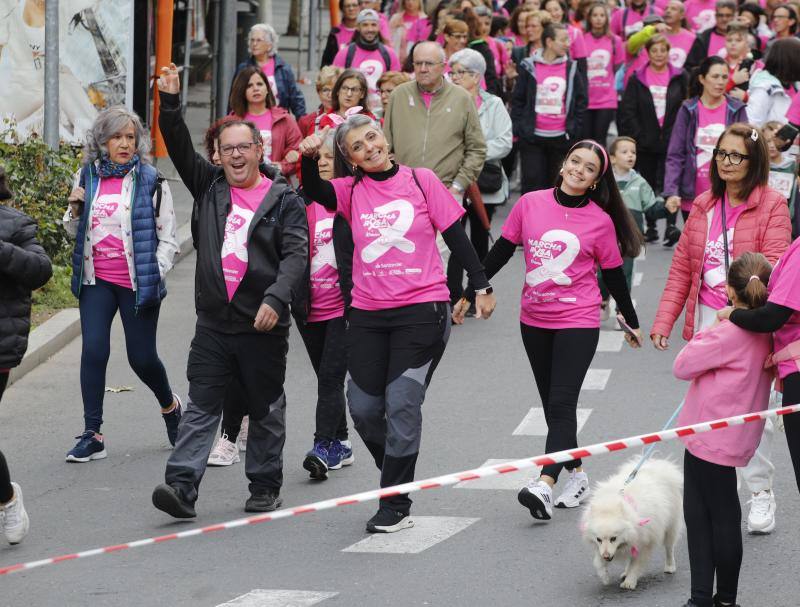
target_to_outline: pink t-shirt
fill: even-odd
[[[795,125],[800,125],[800,95],[795,95],[792,99],[791,103],[787,112],[786,117],[787,121]]]
[[[386,70],[386,65],[379,49],[367,50],[357,46],[350,67],[361,72],[367,81],[368,87],[368,109],[373,112],[382,111],[382,106],[377,82]],[[336,54],[333,62],[334,66],[345,68],[348,51],[347,46]],[[398,58],[391,48],[385,46],[390,58],[390,69],[394,71],[400,71],[401,67]]]
[[[800,341],[800,238],[797,238],[790,246],[773,268],[768,287],[769,294],[768,301],[780,305],[793,309],[794,312],[786,323],[774,333],[774,351],[778,352],[794,342]],[[792,373],[798,372],[800,366],[797,361],[786,361],[778,363],[779,377],[784,378]]]
[[[535,105],[535,134],[542,136],[555,136],[562,135],[566,130],[566,95],[567,81],[566,62],[551,64],[539,63],[535,63],[537,83]]]
[[[582,208],[571,209],[558,204],[554,197],[554,188],[527,193],[520,198],[513,208],[502,228],[502,236],[513,243],[523,245],[526,267],[526,272],[521,301],[521,323],[544,328],[599,328],[601,297],[596,276],[597,265],[604,269],[621,266],[623,262],[617,242],[614,226],[609,215],[593,202]]]
[[[643,17],[653,14],[661,14],[659,8],[645,7],[643,14],[636,11],[630,8],[621,8],[612,14],[610,25],[611,31],[625,40],[635,33],[639,32],[644,26]]]
[[[406,28],[406,41],[410,46],[419,41],[427,40],[431,32],[431,25],[427,17],[424,13],[420,13],[419,16],[414,16],[404,12],[403,19],[404,25]]]
[[[725,36],[719,35],[715,31],[711,33],[709,41],[709,47],[707,56],[711,56],[716,55],[722,58],[726,58],[727,52],[725,45]]]
[[[574,60],[575,60],[587,57],[588,55],[584,40],[583,31],[575,26],[569,25],[567,27],[570,40],[569,56]]]
[[[307,207],[311,240],[310,261],[310,312],[308,316],[308,322],[319,322],[341,317],[344,312],[344,301],[340,289],[338,268],[334,251],[333,234],[333,225],[335,213],[327,210],[321,205],[315,202]]]
[[[727,105],[724,101],[716,109],[709,109],[704,106],[702,101],[698,101],[698,123],[695,141],[697,157],[696,166],[695,197],[699,195],[710,188],[710,178],[709,173],[714,149],[718,140],[725,128]]]
[[[231,208],[226,220],[224,236],[221,252],[222,268],[229,302],[232,299],[247,270],[248,260],[248,231],[255,212],[263,201],[272,184],[271,180],[262,175],[260,184],[249,190],[231,187]]]
[[[647,81],[647,85],[652,97],[655,110],[658,121],[660,127],[663,127],[666,107],[667,91],[670,78],[670,73],[668,69],[658,73],[649,66],[645,70],[645,77]]]
[[[355,28],[349,28],[343,25],[339,25],[339,31],[335,34],[338,45],[339,50],[347,47],[352,41],[353,36],[355,32]]]
[[[331,181],[337,196],[338,212],[343,215],[351,226],[354,241],[352,301],[355,308],[366,310],[380,310],[427,302],[448,301],[449,295],[441,258],[436,245],[436,232],[444,231],[461,218],[465,211],[433,173],[425,168],[413,169],[421,186],[416,185],[411,168],[400,166],[398,173],[387,180],[377,181],[368,177],[361,179],[355,187],[353,177],[335,179]]]
[[[274,57],[270,57],[266,63],[261,66],[261,70],[267,78],[277,105],[280,103],[275,77],[274,75],[275,71],[275,62]]]
[[[670,43],[669,60],[671,65],[676,68],[682,69],[684,65],[689,52],[696,37],[693,33],[685,29],[681,29],[677,34],[666,33],[666,37]]]
[[[123,178],[105,178],[100,180],[99,191],[91,209],[91,240],[95,277],[132,290],[132,285],[123,241],[122,226],[122,214],[129,211],[129,205],[124,204],[122,198]]]
[[[420,91],[420,94],[427,109],[431,109],[430,108],[434,94],[435,93],[424,91]]]
[[[722,220],[721,205],[719,201],[713,209],[711,223],[703,257],[702,278],[699,293],[699,300],[702,304],[718,310],[727,305],[724,239],[722,233]],[[732,207],[726,194],[724,200],[726,214],[727,236],[729,247],[729,261],[733,262],[732,249],[736,221],[745,209],[747,204],[742,204]]]
[[[715,26],[715,4],[716,0],[687,0],[685,3],[685,18],[691,30],[697,34],[702,32]]]
[[[583,36],[586,49],[588,54],[587,61],[587,74],[589,82],[588,93],[589,100],[587,109],[611,109],[616,108],[618,104],[615,86],[615,66],[624,62],[624,57],[621,39],[617,36],[612,34],[599,37],[587,32]]]
[[[255,124],[261,135],[264,148],[264,157],[267,158],[272,159],[272,138],[271,134],[273,122],[273,118],[271,110],[268,110],[262,114],[258,115],[251,114],[249,113],[245,115],[244,119]]]

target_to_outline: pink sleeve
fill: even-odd
[[[623,262],[618,243],[614,226],[610,217],[601,211],[604,217],[599,218],[603,221],[602,232],[595,243],[595,257],[600,265],[601,269],[609,269],[621,266]]]
[[[354,177],[335,178],[329,182],[333,186],[337,200],[337,212],[343,216],[350,224],[351,220],[350,204],[354,182]]]
[[[612,15],[610,23],[610,28],[612,32],[618,36],[622,37],[621,29],[621,25],[622,13],[624,9],[617,9]]]
[[[588,57],[583,36],[580,30],[576,28],[571,28],[570,31],[572,40],[570,46],[570,55],[572,59],[579,59]]]
[[[501,232],[502,237],[511,242],[518,245],[522,243],[522,207],[526,200],[524,197],[519,199],[510,212],[503,225]]]
[[[679,353],[673,364],[673,373],[678,379],[687,380],[692,380],[713,369],[724,366],[725,362],[722,357],[724,353],[723,342],[721,338],[720,326],[715,326],[697,333]]]
[[[616,67],[625,62],[626,58],[621,38],[614,34],[613,43],[614,54],[613,61],[613,65],[616,71]]]
[[[800,95],[795,95],[791,103],[787,112],[786,117],[787,121],[791,123],[796,126],[800,126]]]
[[[800,240],[796,240],[792,246],[780,260],[780,272],[777,280],[770,280],[770,290],[768,298],[769,302],[787,307],[800,312]]]
[[[417,167],[414,171],[420,183],[426,191],[424,192],[429,216],[434,227],[440,232],[444,231],[460,219],[465,212],[464,208],[455,200],[453,196],[431,170]]]
[[[396,54],[392,48],[388,47],[387,48],[390,58],[390,70],[395,71],[401,71],[401,66],[398,58]]]
[[[347,47],[344,47],[338,51],[333,60],[332,65],[335,66],[344,68],[346,63]]]
[[[391,33],[389,27],[388,20],[385,15],[381,14],[380,21],[380,27],[379,29],[381,38],[382,38],[385,44],[391,44]]]

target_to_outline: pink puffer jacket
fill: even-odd
[[[675,251],[667,280],[650,334],[668,337],[682,309],[686,306],[685,322],[682,334],[684,339],[690,340],[694,333],[696,309],[700,285],[703,260],[708,231],[708,214],[717,202],[707,190],[694,200],[693,207]],[[746,208],[737,220],[733,239],[731,260],[748,251],[762,253],[773,265],[791,243],[791,223],[786,199],[774,189],[764,186],[755,188],[746,202]]]

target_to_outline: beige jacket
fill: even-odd
[[[434,95],[429,110],[425,105],[416,82],[412,81],[398,86],[392,93],[385,117],[384,131],[397,163],[412,167],[424,167],[432,170],[447,187],[455,184],[463,190],[476,180],[483,166],[486,154],[486,146],[475,103],[465,90],[447,81]]]

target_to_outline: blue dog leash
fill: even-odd
[[[642,466],[651,456],[656,446],[656,443],[651,443],[644,451],[640,460],[624,482],[622,492],[627,485],[634,480]],[[677,408],[661,430],[662,432],[670,428],[676,419],[684,404],[684,400],[682,400]]]

